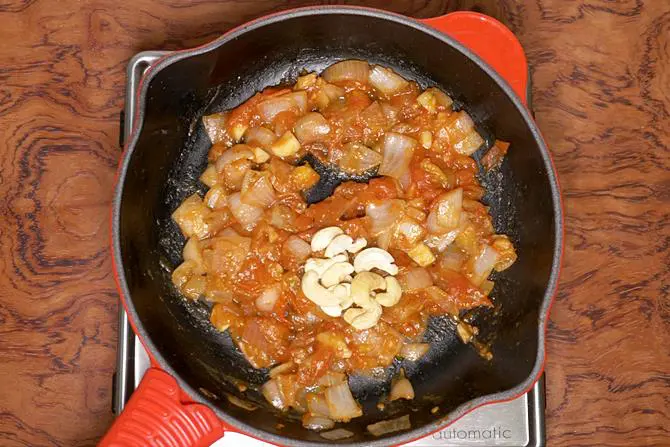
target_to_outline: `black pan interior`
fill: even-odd
[[[547,171],[536,140],[521,115],[502,88],[466,56],[434,36],[407,25],[402,19],[390,20],[361,13],[293,14],[241,32],[212,50],[177,61],[159,70],[151,79],[146,92],[142,131],[127,164],[118,222],[121,253],[134,319],[140,323],[140,331],[186,387],[197,391],[225,418],[232,418],[264,438],[324,442],[318,434],[303,429],[298,418],[276,412],[267,405],[255,388],[266,380],[265,372],[252,369],[235,347],[227,333],[218,333],[208,322],[208,304],[187,302],[176,294],[170,282],[170,271],[180,263],[184,239],[169,216],[184,198],[196,191],[203,193],[207,190],[197,179],[204,168],[210,143],[200,123],[201,115],[234,107],[265,87],[293,81],[302,70],[319,71],[338,60],[356,57],[387,66],[424,87],[437,85],[453,95],[469,110],[484,133],[513,143],[501,170],[480,177],[489,190],[485,200],[490,205],[496,231],[511,235],[520,258],[512,268],[495,278],[495,310],[474,314],[475,324],[483,330],[479,340],[492,343],[493,361],[484,361],[471,346],[463,345],[454,334],[453,324],[446,320],[433,320],[426,337],[432,344],[429,354],[417,363],[396,364],[388,370],[404,367],[417,392],[416,400],[397,402],[380,411],[375,406],[388,390],[388,380],[357,377],[350,379],[355,396],[364,404],[365,416],[341,426],[355,432],[354,437],[340,442],[369,443],[375,439],[364,430],[367,424],[397,415],[410,414],[413,429],[431,425],[463,403],[487,394],[507,391],[527,379],[538,359],[538,317],[550,277],[556,242],[552,193]],[[225,395],[232,394],[259,405],[252,413],[230,404]],[[240,383],[248,386],[247,392],[240,392]]]

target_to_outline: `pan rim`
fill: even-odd
[[[452,38],[414,19],[393,13],[369,8],[333,6],[321,6],[292,9],[256,19],[227,32],[217,39],[200,47],[169,53],[157,61],[142,77],[137,97],[137,112],[132,132],[125,149],[119,166],[112,210],[112,250],[115,276],[121,299],[135,331],[160,367],[172,376],[193,401],[208,405],[224,423],[241,432],[273,443],[290,446],[322,446],[328,442],[303,441],[274,434],[254,427],[230,415],[214,405],[195,388],[186,383],[161,354],[142,326],[132,301],[123,269],[119,231],[122,198],[127,170],[142,129],[146,98],[150,82],[159,71],[181,60],[215,50],[229,41],[255,29],[275,23],[299,17],[315,15],[355,15],[392,21],[427,34],[454,48],[470,59],[500,86],[519,112],[536,141],[544,163],[550,185],[554,222],[555,243],[550,277],[539,309],[538,326],[538,351],[533,369],[526,379],[508,390],[481,396],[463,403],[449,413],[446,417],[399,434],[375,440],[366,441],[366,445],[377,447],[400,444],[421,438],[442,429],[481,405],[512,400],[527,392],[539,378],[543,371],[546,357],[545,334],[551,305],[557,290],[563,247],[563,212],[557,175],[548,149],[535,122],[527,109],[505,80],[475,54]],[[360,444],[352,442],[344,442],[336,445],[351,446]]]

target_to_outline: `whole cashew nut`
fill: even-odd
[[[354,254],[358,252],[367,246],[367,241],[366,239],[361,237],[362,238],[357,238],[347,250],[350,253]]]
[[[349,308],[354,304],[353,300],[349,294],[344,300],[340,302],[340,308],[343,310],[345,310]]]
[[[301,288],[305,296],[311,301],[320,306],[339,306],[339,304],[347,295],[347,288],[338,284],[330,290],[322,286],[319,282],[319,275],[314,271],[309,271],[304,274],[301,283]]]
[[[349,275],[355,271],[353,265],[348,262],[338,262],[329,267],[321,276],[321,283],[326,287],[330,287],[340,283],[346,280]]]
[[[358,273],[372,270],[374,267],[391,275],[396,275],[398,272],[398,268],[394,263],[395,261],[391,254],[384,250],[376,247],[372,247],[364,250],[357,254],[354,260],[354,267],[356,272]]]
[[[318,275],[320,277],[332,266],[337,263],[349,261],[347,255],[342,254],[329,259],[313,258],[309,258],[306,262],[304,268],[305,272],[311,271],[315,271]]]
[[[344,320],[357,330],[363,330],[371,328],[375,326],[379,320],[382,314],[382,307],[376,302],[372,300],[370,305],[360,308],[351,308],[345,311],[343,316]]]
[[[381,305],[386,307],[390,307],[396,305],[399,301],[402,294],[402,290],[400,285],[397,279],[393,276],[389,276],[385,278],[386,288],[386,292],[381,293],[377,293],[375,297],[375,301]]]
[[[342,310],[345,310],[353,305],[353,300],[351,296],[351,284],[349,283],[342,283],[338,285],[342,287],[343,287],[347,290],[346,296],[342,298],[339,305]]]
[[[346,292],[345,296],[341,299],[339,305],[327,306],[322,306],[321,309],[323,312],[332,317],[337,317],[341,316],[343,310],[345,310],[350,307],[354,303],[350,296],[351,292],[351,284],[347,283],[342,283],[327,288],[329,291],[333,291],[336,289],[341,289]],[[342,291],[337,292],[342,294]]]
[[[345,253],[351,247],[353,243],[353,239],[349,236],[345,234],[342,234],[337,236],[330,242],[325,250],[325,255],[327,258],[331,258],[341,253]]]
[[[336,286],[329,287],[328,289],[331,290],[337,287],[343,288],[346,292],[346,297],[342,299],[344,299],[348,298],[351,294],[351,284],[349,283],[341,283]]]
[[[340,306],[339,305],[336,305],[332,306],[321,306],[320,309],[327,315],[333,317],[340,317],[342,314],[342,310]]]
[[[386,283],[383,277],[375,273],[369,272],[361,272],[354,277],[351,284],[351,297],[354,303],[362,307],[370,305],[374,302],[371,295],[372,291],[381,289],[383,291],[386,287]]]
[[[335,226],[324,228],[316,232],[313,236],[311,242],[311,248],[313,252],[324,250],[331,242],[335,237],[344,233],[342,229]]]

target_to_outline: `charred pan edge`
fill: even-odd
[[[121,261],[121,252],[119,235],[120,210],[124,181],[130,159],[137,143],[144,118],[146,96],[149,84],[157,72],[180,60],[214,50],[248,31],[270,24],[298,17],[327,14],[364,16],[393,21],[430,35],[459,51],[472,60],[498,84],[519,111],[538,143],[550,181],[555,228],[555,245],[551,273],[541,306],[538,324],[538,351],[534,367],[527,379],[507,391],[483,396],[467,402],[456,408],[445,418],[399,435],[366,442],[368,446],[377,447],[401,444],[426,436],[443,428],[476,408],[485,404],[511,400],[527,392],[539,378],[544,370],[545,354],[545,332],[549,317],[549,311],[557,289],[563,246],[563,214],[558,180],[549,151],[530,113],[508,84],[492,68],[464,46],[446,35],[414,20],[403,16],[373,9],[353,7],[331,7],[325,6],[294,9],[259,18],[231,30],[216,40],[200,47],[171,53],[157,61],[146,73],[141,82],[137,100],[137,112],[131,136],[127,145],[119,167],[112,211],[112,246],[116,279],[126,308],[134,328],[145,346],[162,368],[176,379],[184,391],[197,402],[209,404],[208,399],[181,379],[177,371],[173,370],[157,349],[142,327],[136,323],[140,321],[131,300]],[[305,442],[265,432],[240,421],[217,408],[213,408],[223,422],[247,434],[273,443],[291,446],[321,446],[327,443]],[[338,444],[352,446],[359,444],[350,442]]]

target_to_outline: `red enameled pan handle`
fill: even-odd
[[[157,445],[169,447],[208,447],[223,436],[225,431],[231,431],[216,415],[213,410],[204,405],[192,402],[180,389],[175,379],[152,363],[151,367],[145,374],[139,386],[133,393],[123,412],[116,420],[100,443],[99,447],[144,447]],[[528,70],[525,54],[518,40],[510,30],[498,21],[488,16],[472,12],[455,12],[442,16],[420,21],[450,36],[474,52],[502,76],[526,105],[527,97]]]
[[[448,35],[462,44],[476,54],[493,68],[510,86],[527,106],[528,69],[526,57],[523,48],[514,34],[504,25],[492,17],[469,11],[459,11],[437,17],[421,20],[421,22],[435,29]]]
[[[224,435],[223,424],[211,409],[201,404],[184,402],[182,393],[175,379],[162,370],[151,367],[145,374],[140,384],[131,397],[122,413],[99,444],[100,447],[135,447],[158,446],[185,447],[208,447]]]

